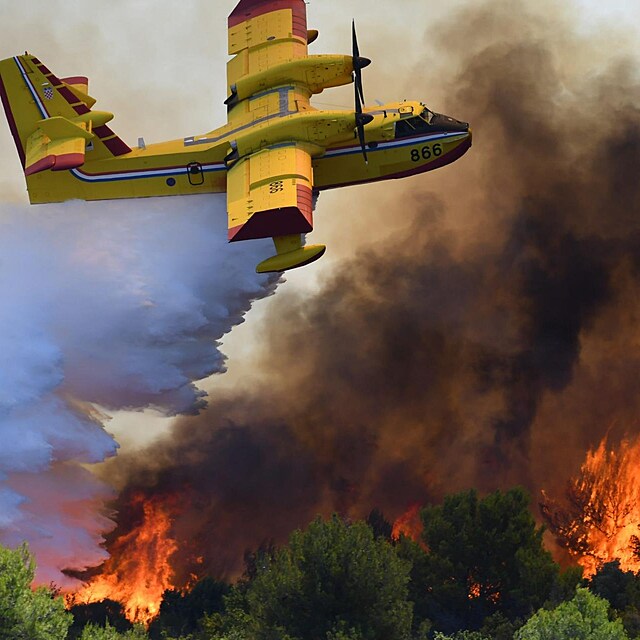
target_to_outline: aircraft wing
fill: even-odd
[[[228,105],[233,106],[234,89],[240,81],[250,76],[255,77],[265,74],[279,65],[307,57],[308,43],[306,8],[305,0],[241,0],[229,17],[228,22],[228,35],[229,55],[234,56],[227,65],[227,86],[229,94]],[[229,116],[230,122],[235,118],[232,109]]]
[[[241,0],[229,17],[229,54],[233,56],[227,67],[228,97],[226,101],[230,128],[254,139],[239,145],[236,140],[231,142],[232,151],[227,157],[227,200],[229,241],[234,241],[272,237],[278,254],[258,264],[256,270],[260,273],[279,272],[307,264],[319,258],[325,251],[325,245],[303,246],[303,234],[312,231],[313,189],[312,153],[318,153],[317,146],[280,136],[271,141],[262,133],[264,122],[311,109],[309,98],[312,92],[303,86],[297,87],[293,79],[298,62],[307,59],[308,43],[318,32],[307,32],[305,0]],[[297,72],[306,79],[307,68],[300,64]]]
[[[307,233],[312,230],[312,194],[313,180],[311,156],[301,143],[292,142],[275,145],[252,154],[240,160],[229,169],[227,182],[228,238],[232,241]]]

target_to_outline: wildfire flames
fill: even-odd
[[[179,546],[171,536],[172,513],[173,509],[171,503],[156,497],[137,494],[132,499],[130,507],[140,511],[142,516],[139,524],[118,539],[108,548],[112,557],[104,564],[102,573],[92,579],[83,589],[67,598],[68,604],[85,604],[110,599],[123,603],[126,617],[131,621],[147,624],[158,614],[163,593],[167,589],[176,588],[173,571],[168,561]]]
[[[414,504],[409,507],[405,513],[395,520],[392,530],[391,536],[393,540],[397,540],[403,535],[417,542],[420,542],[423,527],[420,515],[421,504]]]
[[[562,500],[554,500],[543,492],[542,512],[550,528],[560,543],[583,568],[586,576],[590,576],[605,562],[619,559],[622,570],[640,571],[640,435],[634,439],[623,440],[616,448],[611,447],[606,436],[596,449],[589,451],[578,475],[569,482],[566,493]],[[168,589],[185,588],[185,584],[178,585],[170,562],[179,545],[172,535],[172,521],[178,513],[178,501],[139,493],[130,500],[131,511],[140,514],[135,525],[109,545],[110,558],[103,566],[102,573],[91,579],[84,588],[68,597],[68,605],[85,604],[110,599],[122,603],[128,620],[148,624],[158,614],[163,594]],[[393,524],[391,538],[397,540],[404,535],[420,543],[423,527],[420,517],[420,504],[412,504]],[[479,598],[483,587],[470,578],[468,598]]]
[[[556,502],[543,493],[542,511],[551,529],[561,543],[584,569],[585,576],[592,576],[601,564],[619,559],[622,570],[637,572],[640,568],[640,459],[640,437],[630,440],[623,440],[616,449],[610,448],[606,436],[596,450],[589,451],[578,476],[570,481],[564,501]]]

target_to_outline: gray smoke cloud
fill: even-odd
[[[560,485],[613,423],[632,430],[637,423],[640,353],[636,347],[640,189],[634,175],[640,159],[640,96],[635,57],[621,49],[603,58],[602,42],[615,36],[603,29],[601,40],[576,33],[570,11],[542,3],[489,0],[467,7],[431,27],[426,40],[440,57],[425,56],[415,67],[411,95],[431,95],[429,107],[472,122],[475,146],[462,161],[431,175],[385,186],[385,209],[369,200],[360,206],[362,222],[349,223],[377,240],[344,254],[338,268],[311,293],[282,292],[263,320],[264,329],[251,362],[253,372],[230,389],[214,391],[209,408],[199,417],[179,420],[169,438],[108,468],[108,476],[124,487],[115,506],[120,510],[118,534],[128,531],[135,516],[126,509],[130,494],[142,490],[156,496],[182,494],[185,506],[173,525],[181,547],[173,561],[178,572],[201,571],[230,576],[241,570],[243,551],[273,537],[278,542],[315,515],[335,510],[359,518],[376,506],[395,518],[411,503],[439,499],[444,493],[472,486],[485,490],[521,483],[533,491]],[[345,216],[336,216],[335,234],[344,234]],[[364,190],[353,191],[354,204],[365,196]],[[438,92],[428,90],[441,78]]]
[[[206,405],[204,394],[193,382],[225,370],[225,357],[220,350],[220,338],[242,320],[253,301],[273,293],[277,279],[254,274],[255,262],[271,251],[268,241],[226,245],[226,201],[224,196],[196,196],[182,199],[150,199],[133,202],[87,203],[76,202],[34,208],[4,205],[0,213],[0,509],[0,541],[11,546],[27,539],[38,560],[38,581],[68,587],[75,583],[60,570],[98,565],[107,555],[99,543],[113,524],[103,506],[114,490],[83,467],[115,455],[118,445],[105,428],[111,410],[152,408],[166,415],[196,413]]]

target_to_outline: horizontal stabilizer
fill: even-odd
[[[61,116],[55,116],[38,122],[37,125],[47,136],[53,140],[68,138],[80,137],[86,140],[93,138],[93,134],[88,131],[84,123],[75,123]]]

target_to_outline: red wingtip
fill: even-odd
[[[293,13],[293,35],[301,38],[307,41],[306,10],[306,5],[304,0],[241,0],[230,15],[228,21],[229,29],[241,23],[266,13],[287,9],[291,9]]]

